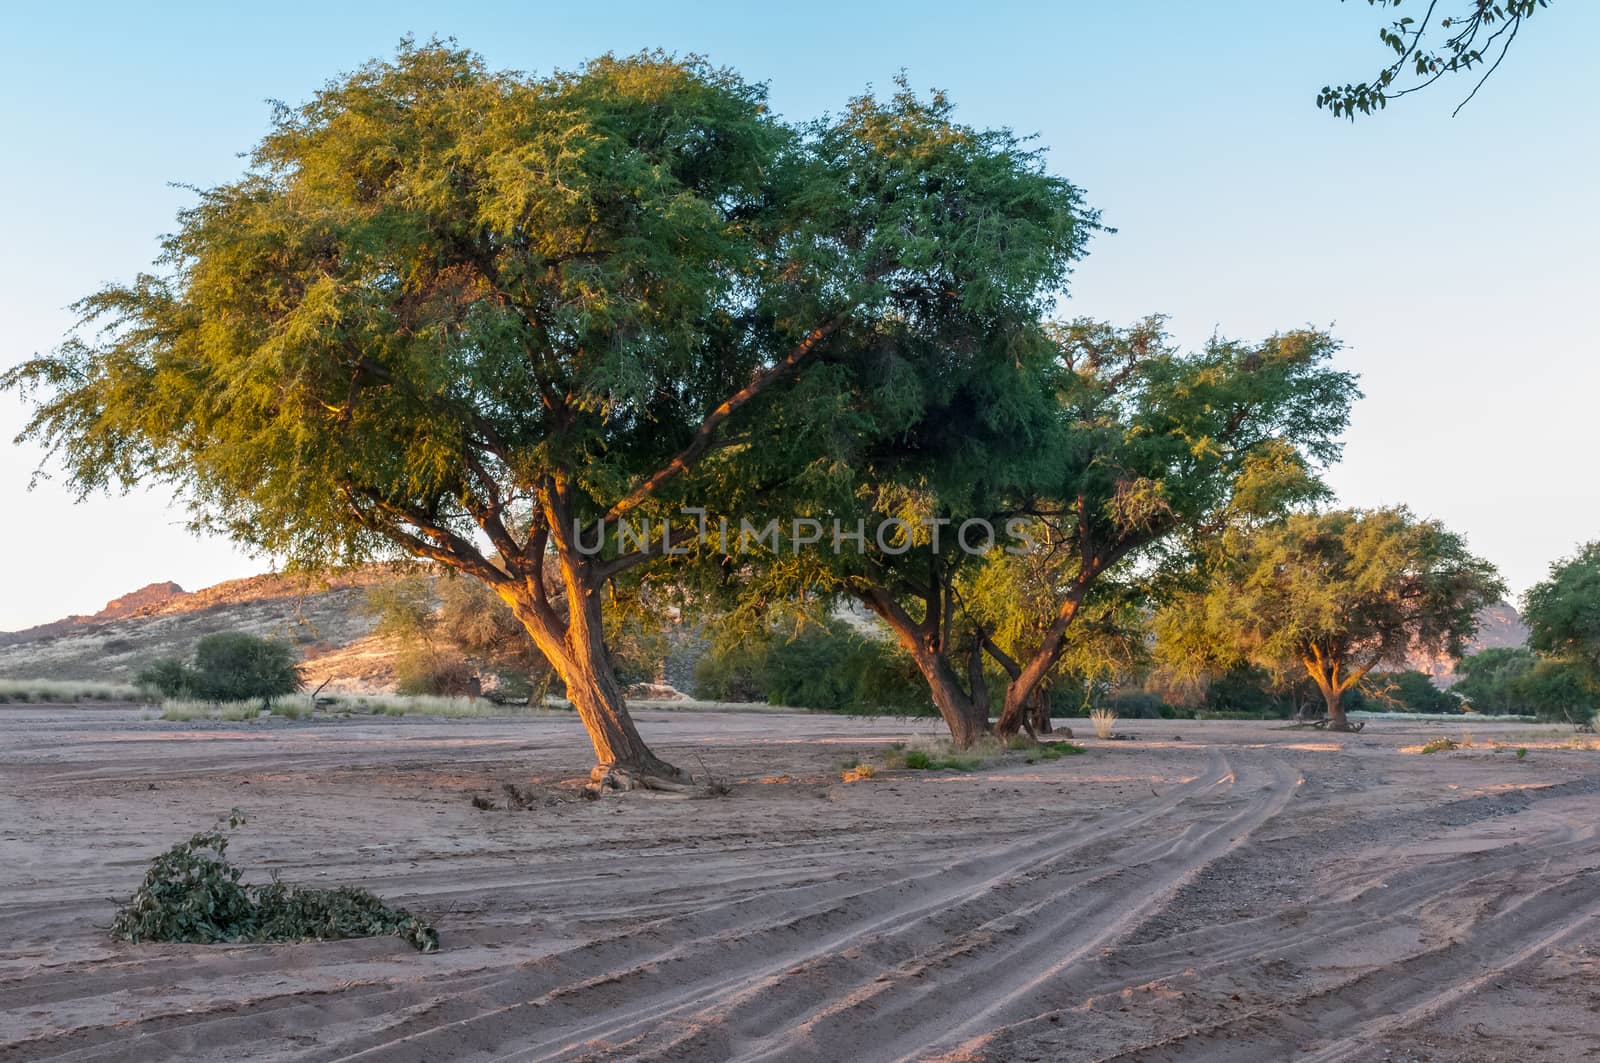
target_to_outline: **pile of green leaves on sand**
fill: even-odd
[[[241,883],[241,870],[226,862],[227,837],[220,829],[197,834],[154,859],[140,888],[119,913],[112,927],[113,934],[126,940],[206,944],[224,942],[267,943],[398,935],[424,953],[437,949],[439,939],[435,928],[404,910],[393,908],[366,890],[349,887],[329,889],[304,888],[275,881],[262,886]],[[244,823],[244,816],[235,810],[227,824],[236,828]]]

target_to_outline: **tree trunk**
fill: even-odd
[[[1353,729],[1349,722],[1342,704],[1342,690],[1332,686],[1328,686],[1323,691],[1328,720],[1327,729],[1333,731],[1349,731]]]
[[[623,789],[637,787],[675,789],[690,783],[688,774],[656,756],[640,736],[629,713],[615,667],[604,642],[599,595],[591,592],[580,602],[569,602],[569,615],[564,634],[549,630],[531,603],[516,601],[514,611],[563,683],[567,699],[572,703],[592,742],[597,762],[590,779],[596,787]]]
[[[927,682],[934,704],[949,728],[954,742],[959,748],[968,748],[990,732],[987,695],[979,701],[963,690],[944,650],[944,633],[937,621],[921,626],[913,620],[886,589],[874,585],[854,591],[860,601],[891,628],[900,644],[911,656]],[[929,602],[929,616],[937,615],[936,600]]]
[[[1031,697],[1031,709],[1034,727],[1036,734],[1048,734],[1053,733],[1048,700],[1043,687],[1035,689]]]
[[[1016,735],[1021,729],[1028,715],[1032,690],[1031,686],[1025,686],[1022,679],[1017,678],[1007,685],[1004,698],[1002,711],[995,725],[994,731],[997,736],[1006,738]]]
[[[916,663],[927,681],[935,705],[949,728],[954,742],[960,748],[968,748],[990,733],[987,704],[978,704],[961,687],[953,669],[944,655],[929,650],[915,654]]]

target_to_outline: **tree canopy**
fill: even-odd
[[[1347,728],[1342,697],[1382,663],[1403,667],[1412,651],[1460,657],[1477,627],[1478,610],[1499,600],[1505,587],[1491,565],[1468,552],[1464,540],[1435,521],[1419,519],[1404,507],[1295,514],[1276,524],[1231,539],[1208,564],[1203,586],[1175,597],[1155,617],[1159,654],[1178,667],[1196,670],[1252,663],[1280,676],[1303,670],[1323,694],[1331,726]]]
[[[1522,616],[1530,630],[1529,645],[1535,651],[1579,664],[1600,680],[1600,541],[1587,544],[1574,557],[1553,563],[1547,579],[1531,587],[1524,596]]]
[[[628,717],[604,636],[602,587],[673,548],[671,534],[586,552],[604,524],[629,516],[666,520],[686,503],[723,511],[742,464],[808,430],[819,440],[847,394],[829,358],[869,355],[891,366],[962,356],[997,323],[1030,318],[1058,294],[1098,220],[1071,183],[1046,171],[1041,155],[1015,134],[960,125],[943,94],[856,98],[841,114],[794,126],[771,114],[763,87],[698,58],[611,56],[545,77],[489,71],[477,56],[442,43],[404,43],[397,56],[332,81],[301,107],[278,107],[242,178],[199,193],[167,241],[157,270],[80,302],[81,328],[56,351],[7,373],[3,384],[37,394],[36,412],[22,435],[43,442],[79,491],[146,482],[169,484],[189,505],[195,523],[306,566],[408,552],[484,580],[512,609],[561,678],[596,746],[597,781],[682,779],[647,748]]]

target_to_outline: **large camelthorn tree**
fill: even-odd
[[[857,99],[839,116],[795,127],[768,109],[762,87],[704,62],[653,54],[601,60],[544,78],[489,71],[476,56],[442,44],[404,44],[393,62],[375,62],[331,83],[300,108],[280,107],[242,178],[201,192],[167,241],[158,272],[107,288],[80,303],[81,327],[55,352],[14,369],[3,382],[36,395],[37,409],[23,436],[45,443],[81,491],[153,481],[175,486],[198,524],[303,565],[405,552],[484,580],[511,608],[560,677],[595,746],[597,782],[681,783],[684,775],[652,754],[630,720],[602,632],[604,588],[678,544],[683,528],[590,553],[598,522],[656,517],[663,529],[685,503],[717,509],[722,487],[750,454],[788,445],[779,427],[820,424],[844,378],[815,370],[843,346],[910,361],[962,345],[993,322],[1031,313],[1060,285],[1095,224],[1077,192],[1011,133],[959,126],[942,95]],[[763,412],[781,394],[789,411],[819,411],[775,423]]]

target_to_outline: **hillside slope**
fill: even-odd
[[[373,566],[317,577],[271,574],[230,581],[190,593],[173,583],[158,583],[111,601],[103,611],[88,617],[75,616],[22,631],[0,634],[0,678],[128,682],[154,658],[187,655],[202,636],[219,631],[240,631],[287,640],[299,647],[314,683],[331,676],[353,690],[382,689],[392,683],[392,646],[372,636],[374,620],[362,610],[367,587],[398,577],[397,571],[386,566]]]

